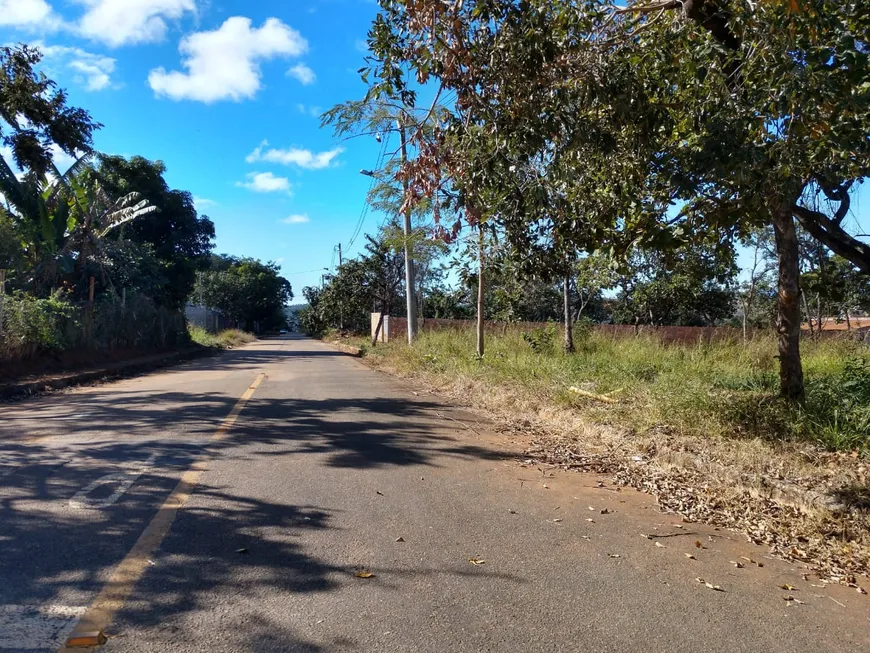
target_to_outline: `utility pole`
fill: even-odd
[[[340,271],[343,262],[342,257],[342,246],[340,242],[338,245],[338,249],[339,271]],[[340,317],[339,328],[342,332],[344,330],[343,319],[343,305],[340,305]]]
[[[407,322],[407,332],[409,345],[413,344],[417,329],[417,323],[414,270],[411,247],[411,208],[408,203],[404,212],[404,242],[405,264],[406,298]],[[407,150],[405,128],[402,114],[400,114],[397,125],[401,141],[401,155],[403,165],[407,163]],[[407,199],[409,181],[406,175],[403,181],[404,194]]]

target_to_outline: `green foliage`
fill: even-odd
[[[354,259],[347,260],[338,268],[337,273],[328,277],[323,288],[306,287],[303,292],[309,307],[300,312],[300,320],[303,330],[310,334],[321,334],[330,328],[349,330],[358,333],[370,333],[370,313],[375,309],[386,315],[403,315],[402,296],[404,277],[404,258],[400,244],[395,239],[395,225],[386,225],[376,237],[366,235],[367,243],[364,253]]]
[[[843,338],[805,343],[804,353],[807,375],[807,398],[804,405],[791,404],[777,397],[778,381],[774,372],[776,347],[772,338],[757,337],[747,342],[731,341],[698,345],[665,345],[647,336],[616,338],[592,331],[575,354],[564,354],[554,333],[554,345],[533,350],[523,332],[509,331],[489,337],[487,355],[481,362],[474,356],[474,332],[442,331],[424,332],[412,348],[395,343],[373,349],[368,355],[381,358],[402,373],[436,373],[440,382],[479,382],[488,396],[499,397],[504,389],[512,391],[505,396],[523,396],[539,406],[569,406],[589,421],[627,426],[641,433],[651,430],[708,438],[755,438],[771,442],[790,441],[814,443],[831,450],[870,452],[870,366],[865,346]],[[603,394],[612,393],[619,402],[613,405],[590,401],[566,391],[572,385]]]
[[[273,263],[262,263],[256,259],[217,255],[212,257],[210,269],[202,273],[194,291],[197,297],[201,297],[208,307],[219,310],[232,322],[245,325],[246,330],[254,330],[254,323],[258,323],[260,330],[266,330],[282,326],[286,324],[285,307],[293,298],[292,288],[289,282],[280,275],[280,265]]]
[[[522,336],[524,340],[535,353],[552,353],[554,348],[554,344],[557,340],[557,335],[555,325],[550,324],[545,327],[534,330],[530,332],[523,332]]]
[[[139,220],[125,229],[124,238],[136,248],[147,248],[157,267],[145,267],[142,281],[154,289],[154,300],[173,308],[181,308],[193,290],[198,271],[208,268],[215,233],[213,224],[207,216],[198,215],[191,194],[185,191],[170,189],[164,178],[166,168],[161,161],[154,162],[138,156],[127,159],[123,157],[100,155],[96,175],[108,194],[119,196],[135,190],[158,211]]]
[[[666,255],[653,251],[637,251],[625,266],[626,273],[619,281],[619,292],[613,313],[614,322],[619,323],[696,326],[710,326],[733,315],[735,302],[734,289],[736,273],[733,257],[723,256],[722,249],[714,252],[697,247],[676,250]]]
[[[25,45],[0,47],[0,142],[11,149],[15,164],[35,180],[44,181],[47,172],[56,172],[52,161],[51,148],[53,144],[72,157],[91,150],[93,132],[102,126],[92,120],[88,112],[82,109],[68,106],[66,93],[42,73],[36,71],[42,57],[38,49]],[[0,157],[0,182],[5,195],[10,174],[9,163]],[[13,191],[6,199],[18,208],[28,201]]]
[[[39,353],[65,350],[78,344],[78,337],[82,327],[80,311],[73,305],[56,296],[45,299],[37,299],[21,292],[17,292],[3,299],[3,329],[0,338],[0,360],[20,360],[30,358]]]
[[[25,293],[17,292],[5,298],[3,309],[3,333],[0,337],[0,360],[10,361],[23,360],[46,354],[75,350],[113,350],[117,349],[158,350],[184,346],[189,342],[182,313],[158,306],[144,295],[130,294],[124,307],[117,296],[106,296],[95,304],[92,315],[86,304],[75,303],[57,294],[41,300]]]
[[[664,251],[682,246],[725,247],[764,224],[776,226],[779,264],[779,304],[781,380],[783,395],[799,399],[804,391],[798,347],[799,295],[794,219],[816,239],[863,271],[870,272],[870,246],[845,228],[851,191],[870,171],[870,56],[866,2],[726,2],[714,1],[646,3],[473,0],[458,2],[385,0],[368,36],[373,57],[363,77],[371,83],[370,96],[387,96],[414,105],[416,84],[437,83],[439,93],[456,94],[455,106],[403,174],[412,189],[405,202],[434,197],[433,177],[449,177],[458,191],[452,196],[473,226],[482,220],[498,223],[524,261],[551,277],[561,273],[578,250],[623,255],[639,248]],[[660,285],[642,304],[656,303],[671,292]],[[695,308],[691,317],[709,319]]]

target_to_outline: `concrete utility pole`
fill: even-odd
[[[411,208],[409,204],[404,212],[404,240],[407,322],[408,345],[412,345],[417,332],[417,319],[416,310],[414,269],[411,246]],[[401,142],[401,155],[403,164],[407,163],[407,150],[405,128],[401,114],[397,124]],[[403,181],[403,188],[407,197],[408,185],[408,180],[406,176]]]
[[[342,246],[340,242],[338,245],[338,249],[339,271],[343,263],[342,256]],[[339,327],[342,332],[344,330],[343,319],[343,305],[340,305],[340,322]]]

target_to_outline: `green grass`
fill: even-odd
[[[533,397],[541,403],[570,408],[593,421],[629,427],[639,432],[664,428],[676,435],[736,438],[755,438],[771,441],[812,441],[831,451],[870,450],[870,348],[844,339],[802,343],[807,399],[801,407],[778,399],[776,344],[772,337],[743,342],[688,345],[663,345],[649,337],[614,338],[593,332],[580,334],[577,353],[569,355],[559,350],[559,336],[539,332],[524,339],[522,332],[488,336],[484,360],[476,359],[473,333],[443,331],[423,334],[412,349],[395,342],[373,349],[367,355],[387,363],[401,373],[423,373],[445,380],[464,379],[495,392],[501,387]],[[616,404],[601,403],[568,390],[572,386],[618,399]]]
[[[234,347],[254,341],[256,339],[254,335],[237,329],[227,329],[214,334],[201,327],[190,324],[188,328],[192,341],[202,346],[223,349]]]

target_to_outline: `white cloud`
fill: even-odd
[[[56,20],[51,8],[45,0],[0,0],[0,26],[29,27],[46,26],[49,22],[53,24]]]
[[[210,199],[194,196],[193,199],[195,207],[200,211],[210,207],[217,206],[218,202]]]
[[[164,40],[167,29],[167,20],[176,21],[180,19],[187,13],[197,13],[196,0],[76,0],[85,6],[85,13],[78,24],[78,31],[86,37],[103,42],[112,47],[132,44],[154,42]]]
[[[76,162],[77,158],[69,155],[58,146],[56,144],[52,144],[50,148],[53,161],[55,166],[60,173],[64,173]]]
[[[310,222],[310,217],[306,214],[295,214],[281,220],[282,223],[287,224],[302,224]]]
[[[323,108],[318,106],[312,105],[306,105],[302,103],[298,103],[296,107],[299,112],[303,114],[313,116],[311,117],[319,118],[323,112]]]
[[[276,18],[270,18],[259,28],[252,28],[250,19],[238,16],[227,19],[218,30],[194,33],[181,40],[179,49],[183,56],[182,65],[188,72],[172,71],[168,72],[162,67],[152,70],[149,75],[149,82],[156,95],[176,100],[188,99],[209,103],[221,100],[240,100],[253,97],[261,87],[261,73],[258,62],[278,57],[299,56],[307,51],[308,43],[299,33]]]
[[[313,84],[316,80],[316,75],[312,69],[302,62],[288,69],[287,75],[296,79],[306,86]]]
[[[238,182],[236,185],[253,191],[265,193],[270,192],[285,192],[289,193],[291,187],[288,179],[284,177],[278,177],[270,172],[258,173],[254,172],[248,174],[246,177],[248,181],[244,182]]]
[[[281,149],[265,149],[269,142],[264,141],[245,158],[248,163],[261,162],[266,162],[284,165],[295,165],[305,169],[313,170],[326,168],[330,166],[335,158],[344,151],[343,148],[337,148],[327,151],[316,153],[309,150],[297,148]]]
[[[115,69],[116,60],[113,58],[88,52],[76,47],[56,46],[48,46],[38,45],[44,56],[46,62],[50,64],[55,61],[69,69],[75,71],[74,81],[83,86],[89,91],[97,91],[105,89],[112,84],[111,76]]]

